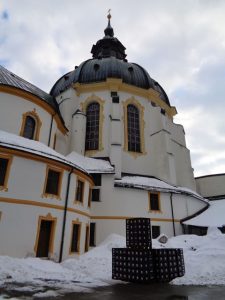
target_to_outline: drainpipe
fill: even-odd
[[[73,167],[68,175],[67,185],[66,194],[64,210],[63,221],[62,232],[60,248],[59,260],[59,264],[62,260],[63,252],[64,241],[65,231],[66,220],[67,214],[68,201],[69,195],[69,191],[70,185],[71,175],[73,172]]]
[[[55,115],[54,113],[51,117],[51,121],[49,135],[48,142],[48,146],[50,146],[51,137],[52,129],[53,119]]]
[[[174,236],[176,236],[175,227],[174,214],[173,205],[172,196],[172,192],[170,193],[170,197],[171,211],[172,216],[173,228],[173,232]]]

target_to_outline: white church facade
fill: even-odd
[[[101,242],[111,233],[125,234],[125,218],[140,217],[152,218],[152,234],[155,239],[161,232],[169,236],[182,234],[184,228],[183,221],[201,213],[210,206],[202,179],[195,180],[191,163],[189,150],[186,146],[184,128],[172,121],[177,109],[172,106],[164,90],[141,66],[127,61],[124,46],[114,35],[109,16],[105,36],[92,47],[92,57],[59,79],[48,94],[2,67],[0,70],[0,254],[18,257],[34,256],[45,257],[58,261],[83,253]],[[214,178],[209,184],[217,185],[218,180]],[[225,193],[221,184],[221,195]]]

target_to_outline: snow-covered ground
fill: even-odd
[[[102,244],[85,254],[76,259],[69,259],[59,264],[51,261],[34,258],[27,258],[21,259],[4,256],[0,256],[0,288],[13,289],[17,291],[31,292],[35,297],[50,296],[55,296],[62,293],[80,291],[91,292],[93,286],[101,286],[113,284],[118,282],[111,279],[112,265],[112,253],[111,249],[115,247],[125,247],[125,237],[114,234],[108,237]],[[218,229],[211,229],[207,236],[185,235],[170,238],[166,244],[160,244],[157,240],[153,240],[153,248],[184,248],[184,255],[186,272],[184,277],[178,278],[172,281],[171,284],[182,285],[225,285],[225,237]]]

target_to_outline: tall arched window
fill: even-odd
[[[34,118],[28,115],[29,116],[26,116],[24,127],[23,131],[22,136],[29,139],[34,139],[35,132],[36,122]]]
[[[128,140],[128,151],[139,152],[141,152],[140,130],[140,128],[139,111],[137,107],[131,104],[130,103],[127,107],[127,120]]]
[[[86,126],[86,133],[85,150],[98,150],[99,148],[99,123],[100,111],[100,107],[99,103],[95,102],[93,102],[87,106],[86,115],[87,119]]]

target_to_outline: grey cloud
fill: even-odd
[[[225,128],[223,112],[225,108],[225,62],[224,58],[225,38],[225,2],[209,0],[191,0],[187,1],[173,0],[144,1],[129,0],[122,1],[116,0],[108,2],[101,0],[90,1],[86,0],[81,1],[41,0],[37,1],[21,0],[3,0],[0,15],[5,11],[10,17],[7,21],[0,19],[0,57],[3,65],[27,80],[48,91],[58,78],[78,65],[83,61],[91,57],[90,51],[93,44],[103,36],[107,21],[106,16],[108,8],[112,8],[112,23],[115,34],[127,49],[128,59],[141,65],[162,85],[168,94],[172,105],[176,105],[179,113],[176,120],[184,125],[188,144],[192,154],[193,165],[197,173],[221,170],[221,154],[224,148],[224,142],[221,136],[225,136]],[[211,167],[207,164],[207,156],[211,160],[214,155],[215,161],[210,163]]]

